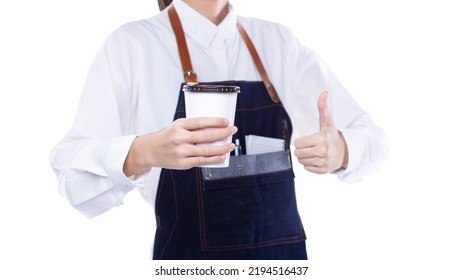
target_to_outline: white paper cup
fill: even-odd
[[[207,117],[221,117],[226,118],[230,121],[230,125],[234,125],[235,110],[236,112],[237,95],[240,91],[239,86],[209,85],[185,85],[183,88],[185,99],[186,118]],[[223,168],[229,166],[229,159],[230,155],[228,152],[226,159],[223,163],[206,165],[201,167]],[[226,139],[209,143],[197,144],[200,145],[204,145],[217,146],[232,142],[232,135]]]

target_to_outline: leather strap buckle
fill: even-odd
[[[186,84],[191,86],[192,85],[197,85],[198,83],[197,74],[192,70],[188,70],[184,72],[184,77]]]

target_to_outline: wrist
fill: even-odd
[[[348,147],[347,142],[344,137],[343,133],[340,131],[338,131],[338,133],[343,144],[343,153],[344,151],[343,161],[341,167],[341,168],[346,169],[348,165],[348,159],[349,161],[348,152]]]
[[[133,141],[131,146],[129,150],[125,161],[123,167],[123,172],[127,177],[136,176],[145,172],[149,171],[150,167],[145,158],[145,154],[147,154],[143,152],[143,136],[137,136]]]

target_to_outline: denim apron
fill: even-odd
[[[289,146],[292,129],[290,118],[273,90],[269,90],[269,83],[265,73],[260,73],[266,77],[267,83],[259,81],[226,81],[206,83],[229,86],[239,86],[235,123],[239,132],[233,136],[233,141],[239,139],[240,143],[245,143],[245,135],[256,135],[284,139],[285,147],[284,151],[252,155],[248,155],[244,144],[242,148],[242,155],[231,155],[229,168],[204,168],[197,167],[186,170],[162,169],[160,177],[155,205],[157,227],[153,255],[153,259],[233,259],[237,260],[250,259],[307,259],[304,230],[298,213],[295,194],[294,179]],[[184,39],[183,30],[172,4],[169,8],[169,15],[176,34],[186,82],[190,85],[196,78],[189,58],[186,44],[179,42]],[[183,83],[180,91],[174,119],[185,118]],[[238,26],[242,37],[248,46],[256,64],[262,65],[259,58],[255,56],[253,46],[242,27]],[[179,40],[178,34],[183,35]]]

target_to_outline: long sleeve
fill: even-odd
[[[142,186],[141,181],[132,181],[124,175],[122,168],[127,154],[135,135],[130,135],[131,118],[133,117],[130,110],[132,88],[130,82],[123,78],[122,68],[130,68],[130,57],[124,56],[118,56],[118,52],[131,53],[126,48],[132,48],[129,44],[121,46],[120,41],[125,42],[123,32],[119,31],[119,34],[113,34],[105,43],[97,55],[90,69],[73,126],[68,134],[53,150],[50,156],[50,163],[58,178],[59,189],[60,193],[74,207],[87,216],[91,217],[102,213],[111,208],[121,204],[124,196],[135,187]],[[123,69],[127,72],[131,69]],[[126,61],[121,60],[125,57]]]

